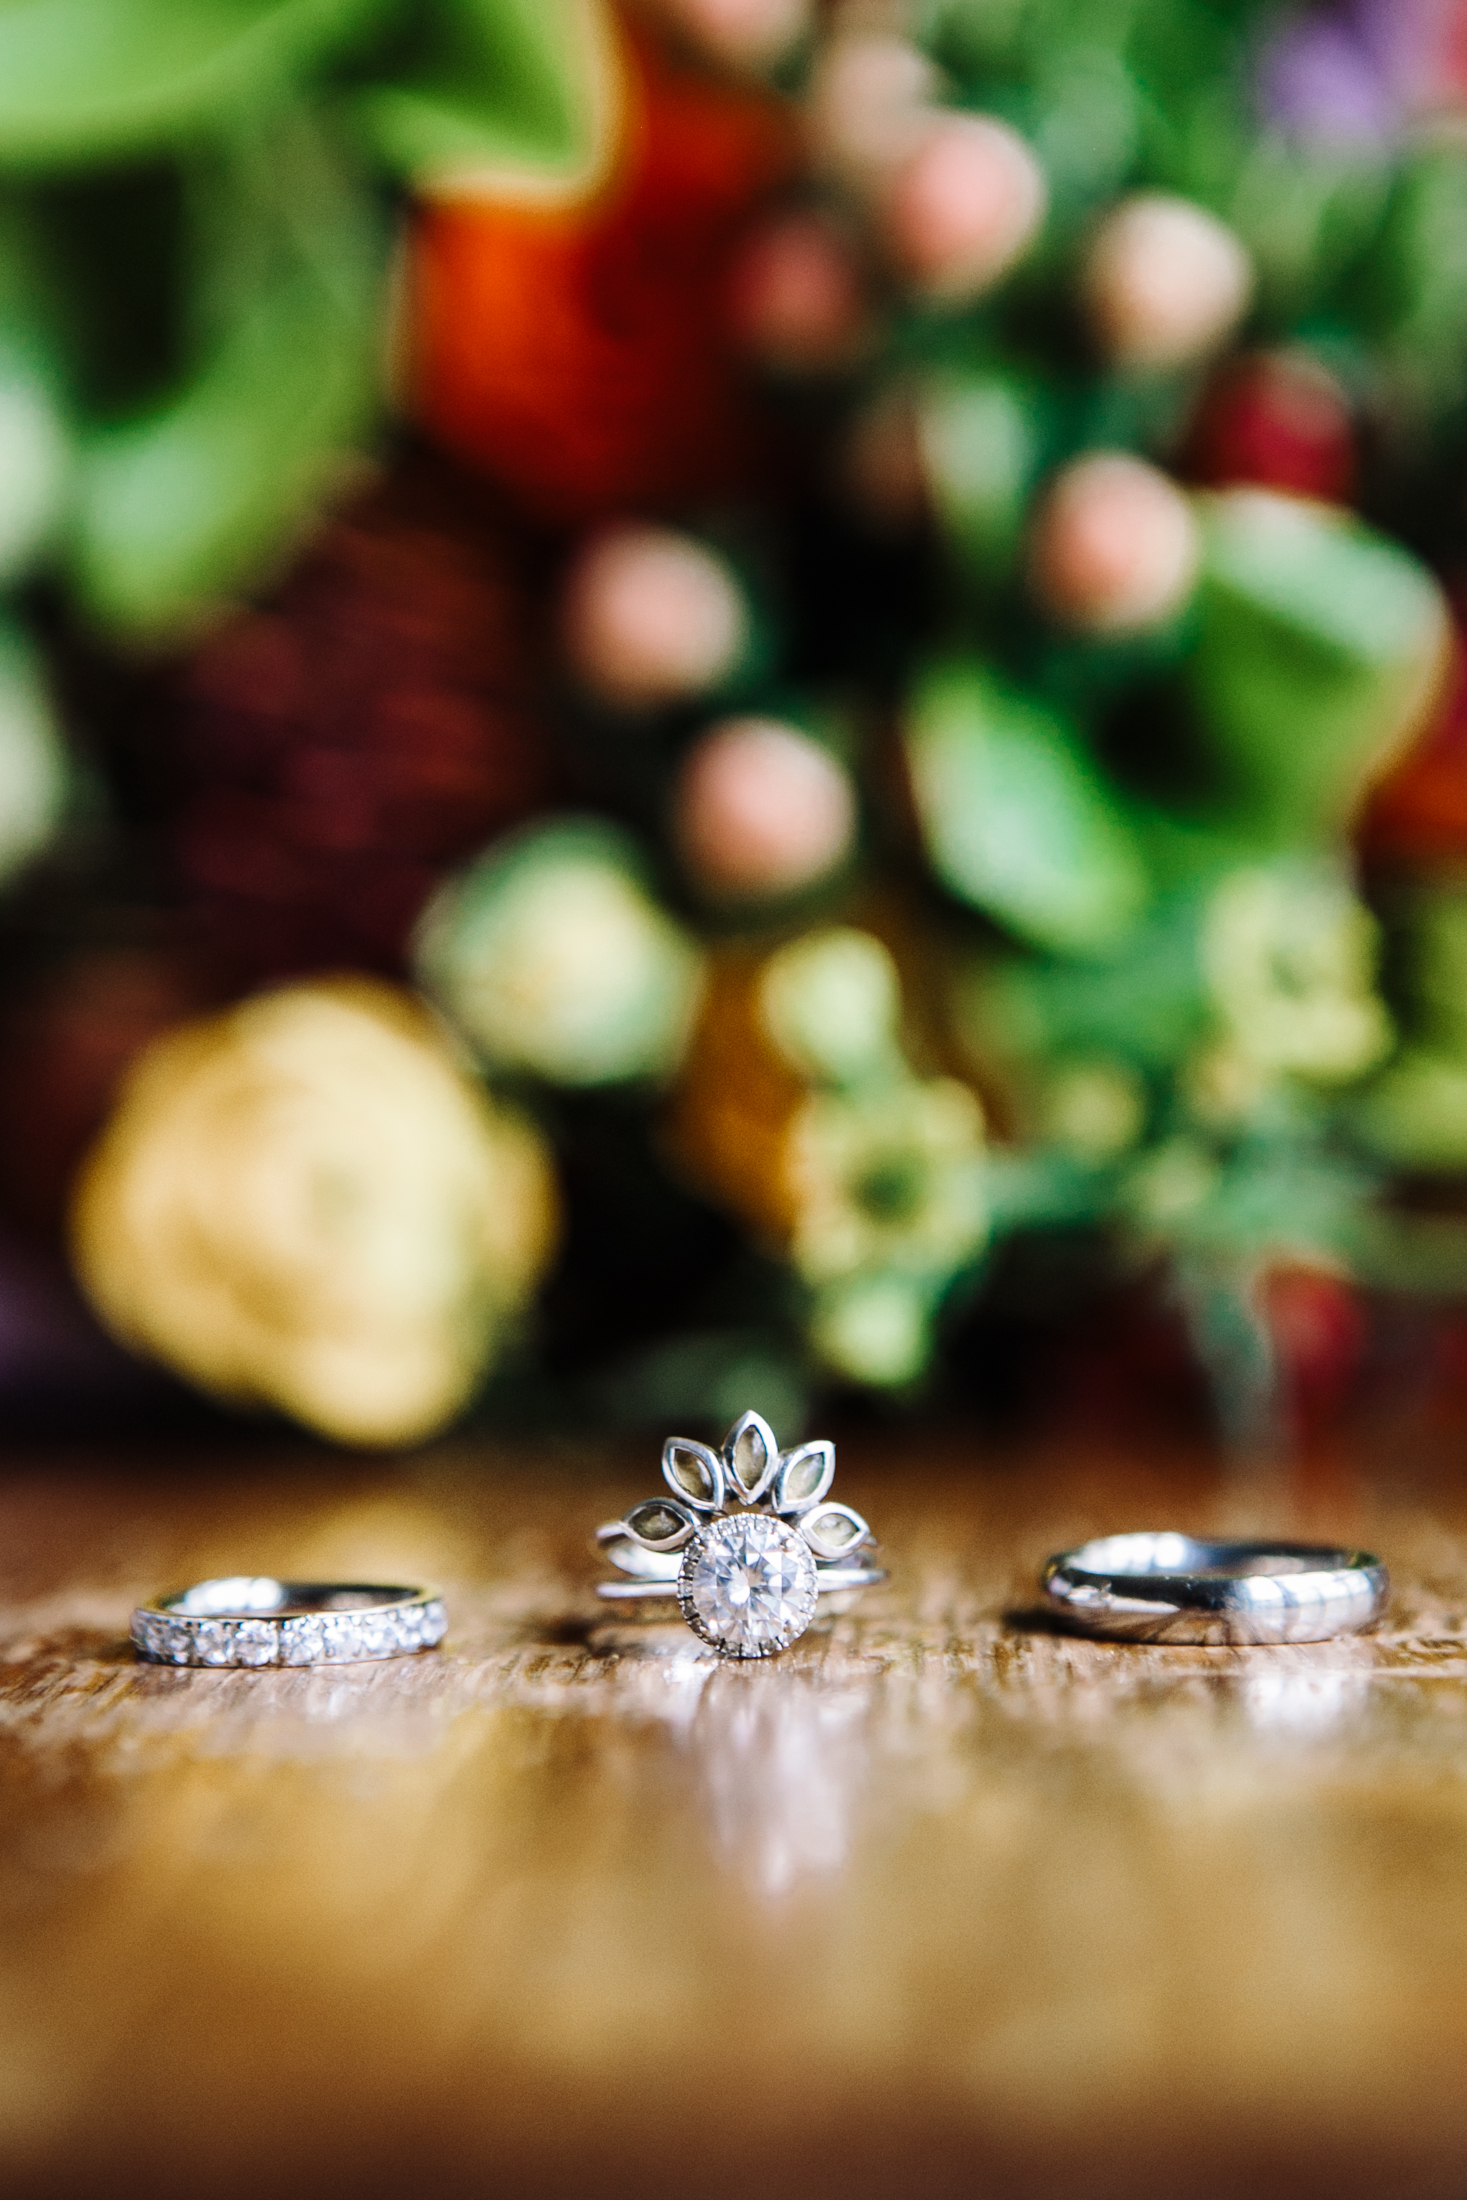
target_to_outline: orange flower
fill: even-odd
[[[760,424],[725,326],[724,294],[730,250],[750,214],[795,167],[796,141],[788,111],[768,92],[722,85],[677,68],[639,44],[631,48],[628,111],[622,157],[607,189],[589,204],[566,210],[455,198],[422,205],[414,215],[405,282],[407,408],[435,441],[510,487],[532,510],[558,521],[578,521],[625,506],[676,507],[734,491],[760,463]]]

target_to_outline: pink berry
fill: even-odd
[[[1048,200],[1043,172],[1026,142],[1004,123],[987,116],[947,113],[931,121],[919,144],[893,175],[884,199],[885,224],[893,256],[912,284],[929,295],[957,302],[977,297],[1007,272],[1038,233]]]
[[[1099,635],[1134,634],[1160,624],[1182,607],[1192,587],[1199,557],[1198,529],[1188,500],[1164,473],[1128,453],[1099,452],[1077,460],[1058,476],[1038,512],[1031,544],[1030,569],[1035,593],[1058,622]]]
[[[828,40],[818,58],[806,102],[809,138],[816,164],[858,189],[868,189],[916,146],[928,125],[939,80],[931,63],[916,47],[900,37],[883,33],[851,33]]]
[[[683,764],[674,799],[674,832],[685,865],[703,888],[717,898],[737,899],[775,896],[809,885],[835,869],[851,850],[857,809],[851,781],[839,763],[824,747],[790,724],[753,717],[724,720],[702,736]]]
[[[730,272],[729,311],[733,332],[743,348],[767,366],[791,372],[817,372],[846,365],[858,354],[867,324],[866,302],[857,258],[845,231],[831,218],[815,211],[786,214],[768,223],[746,241]]]
[[[1140,194],[1123,201],[1106,219],[1092,241],[1081,280],[1088,317],[1103,351],[1120,366],[1159,369],[1181,366],[1205,354],[1232,331],[1247,310],[1254,282],[1250,255],[1233,231],[1203,208],[1186,199],[1163,194]]]
[[[649,0],[650,8],[669,29],[710,58],[736,69],[759,69],[777,62],[808,30],[811,13],[810,0]]]
[[[653,707],[706,691],[731,669],[745,645],[749,621],[735,574],[717,554],[685,535],[652,526],[625,523],[598,535],[581,551],[568,577],[562,602],[562,636],[572,668],[587,690],[602,702],[627,710]]]

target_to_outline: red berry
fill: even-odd
[[[958,302],[978,297],[1004,275],[1032,241],[1045,215],[1047,188],[1043,172],[1026,142],[1004,123],[988,116],[948,113],[933,118],[916,149],[895,173],[884,196],[883,213],[894,258],[914,287],[932,296]]]
[[[1192,425],[1182,469],[1192,479],[1212,487],[1254,484],[1343,505],[1354,495],[1357,466],[1354,425],[1348,396],[1323,363],[1301,348],[1247,354],[1228,365],[1207,389]]]
[[[858,353],[867,329],[868,309],[859,261],[845,230],[827,215],[814,211],[799,211],[779,216],[749,237],[731,265],[728,294],[728,322],[740,346],[763,365],[790,372],[818,372],[848,365]]]
[[[1258,1287],[1261,1309],[1273,1346],[1282,1405],[1304,1429],[1334,1418],[1346,1400],[1364,1354],[1368,1333],[1365,1312],[1357,1292],[1345,1277],[1301,1262],[1278,1262],[1267,1270]]]
[[[735,575],[719,556],[692,538],[669,529],[623,524],[606,530],[582,548],[567,578],[561,608],[561,631],[572,668],[590,693],[611,706],[634,709],[653,707],[707,690],[734,666],[747,639],[748,615]]]
[[[1364,857],[1411,864],[1457,863],[1467,851],[1467,650],[1459,632],[1454,636],[1452,664],[1441,703],[1424,734],[1372,794],[1358,831]]]

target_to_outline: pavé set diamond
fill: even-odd
[[[130,1636],[140,1656],[152,1662],[191,1666],[232,1667],[306,1666],[393,1658],[431,1648],[443,1639],[448,1621],[442,1601],[429,1592],[412,1589],[277,1581],[267,1576],[204,1582],[135,1611]]]

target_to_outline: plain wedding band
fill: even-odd
[[[1358,1550],[1289,1542],[1204,1540],[1172,1532],[1140,1532],[1102,1537],[1051,1558],[1043,1569],[1042,1586],[1048,1608],[1085,1631],[1116,1639],[1182,1644],[1276,1644],[1322,1640],[1368,1627],[1384,1612],[1389,1590],[1388,1571],[1377,1557]]]

